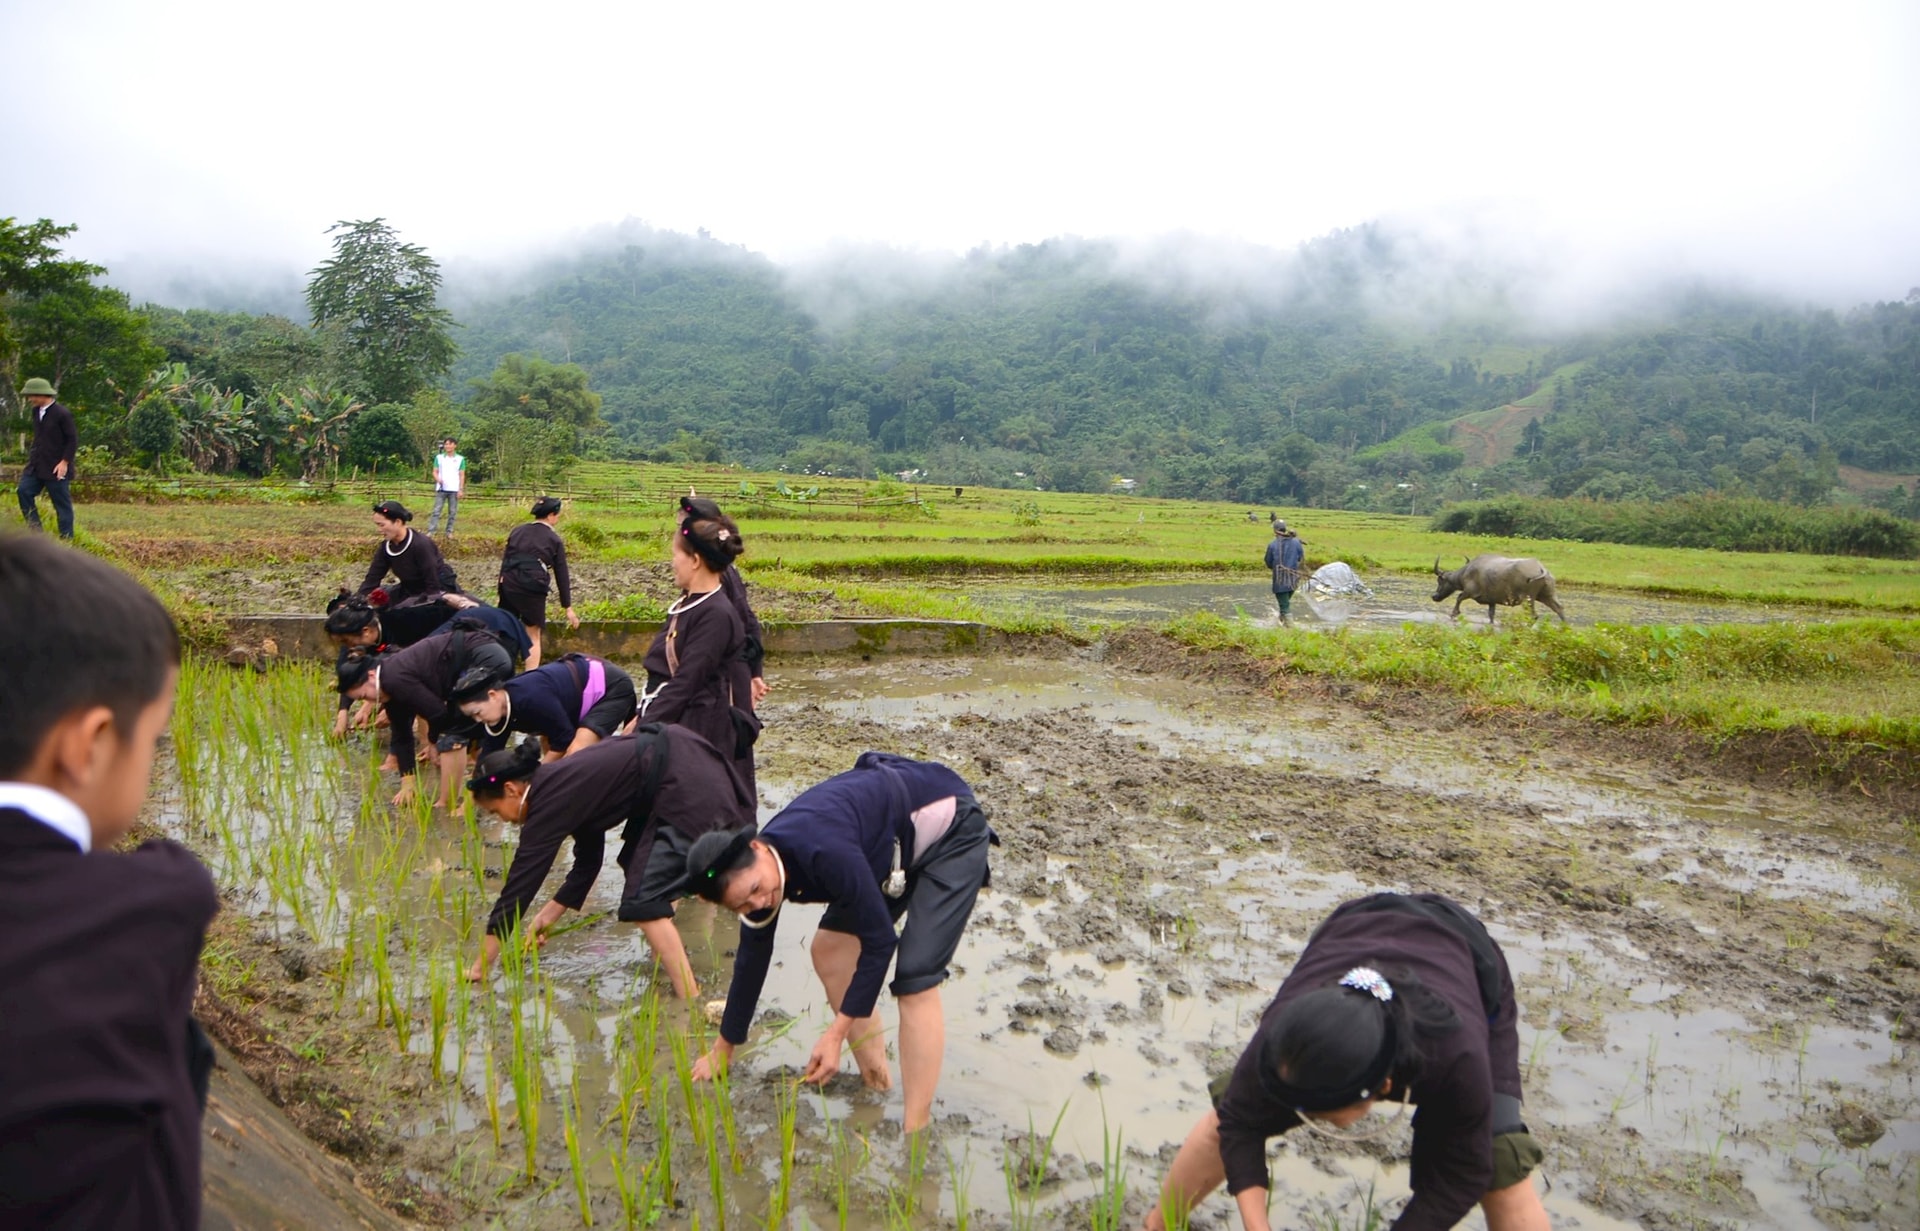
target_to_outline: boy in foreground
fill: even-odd
[[[101,561],[33,535],[0,534],[0,735],[0,1227],[196,1229],[201,1214],[201,1119],[213,1051],[190,1015],[200,948],[218,902],[209,872],[184,847],[158,840],[126,853],[110,849],[130,831],[147,795],[155,748],[171,714],[181,655],[176,628],[157,600],[129,577]]]

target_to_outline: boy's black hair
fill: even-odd
[[[126,573],[89,555],[25,532],[0,535],[0,659],[0,777],[13,778],[27,768],[52,725],[75,711],[96,706],[108,706],[123,737],[130,732],[141,710],[161,696],[169,670],[181,662],[180,636],[170,615],[154,596]]]

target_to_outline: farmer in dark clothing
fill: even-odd
[[[631,676],[605,659],[575,653],[505,680],[475,667],[458,681],[450,700],[480,728],[483,753],[505,748],[510,731],[539,737],[549,758],[571,755],[613,735],[636,714],[637,696]]]
[[[1282,623],[1290,623],[1290,605],[1293,595],[1301,580],[1301,571],[1304,558],[1304,544],[1297,534],[1291,531],[1284,520],[1275,518],[1272,523],[1274,538],[1265,551],[1265,563],[1272,575],[1272,585]]]
[[[739,945],[719,1037],[693,1071],[697,1079],[709,1078],[744,1043],[769,967],[780,906],[787,900],[828,904],[812,944],[812,958],[836,1017],[812,1050],[803,1080],[822,1083],[838,1071],[841,1049],[850,1044],[863,1079],[873,1089],[891,1088],[884,1033],[874,1009],[890,965],[895,968],[891,989],[898,1003],[905,1130],[912,1133],[928,1126],[944,1050],[945,1025],[939,992],[978,894],[988,879],[988,846],[995,840],[967,782],[945,765],[867,751],[853,769],[806,790],[755,835],[750,828],[698,839],[688,856],[689,890],[742,916]],[[896,938],[895,925],[903,913],[907,924]]]
[[[481,667],[506,675],[512,671],[512,660],[496,634],[482,626],[465,626],[457,616],[452,629],[397,651],[349,654],[337,664],[338,690],[347,697],[384,703],[389,713],[390,750],[401,778],[401,787],[393,799],[394,806],[405,806],[413,799],[416,744],[413,723],[416,716],[427,722],[429,739],[436,740],[467,721],[447,703],[457,680],[468,668]],[[465,771],[465,749],[442,756],[441,771],[444,783],[453,784]],[[448,802],[453,790],[443,788],[443,802]]]
[[[739,529],[724,515],[716,519],[687,515],[672,542],[673,579],[683,592],[668,609],[668,623],[654,639],[643,659],[648,681],[639,705],[642,720],[689,726],[722,752],[733,756],[735,768],[751,791],[754,787],[752,747],[760,726],[751,709],[751,675],[744,657],[745,635],[742,621],[725,593],[721,576],[743,549]]]
[[[29,527],[37,531],[43,529],[36,503],[39,492],[46,491],[54,506],[59,536],[70,541],[74,533],[74,518],[70,490],[77,447],[77,432],[71,411],[55,400],[57,390],[44,378],[34,377],[24,383],[21,392],[29,406],[35,428],[29,458],[22,471],[17,490],[19,505]]]
[[[1382,1099],[1415,1106],[1410,1172],[1412,1196],[1392,1226],[1398,1231],[1437,1231],[1454,1226],[1479,1203],[1490,1231],[1544,1231],[1549,1221],[1529,1178],[1542,1155],[1521,1118],[1517,1015],[1512,979],[1503,954],[1475,917],[1443,896],[1383,893],[1342,904],[1315,930],[1229,1077],[1213,1086],[1214,1108],[1190,1133],[1169,1169],[1159,1209],[1148,1217],[1147,1228],[1160,1231],[1168,1214],[1191,1209],[1224,1180],[1249,1231],[1268,1231],[1266,1140],[1300,1125],[1327,1135],[1351,1127]]]
[[[736,564],[730,563],[720,574],[721,587],[742,621],[745,637],[743,656],[751,676],[750,692],[752,707],[757,708],[770,689],[764,678],[764,630],[749,601],[746,587]],[[695,518],[717,521],[723,516],[717,504],[712,500],[695,496],[691,493],[680,499],[682,521]]]
[[[515,528],[507,537],[498,584],[498,605],[521,619],[533,646],[528,656],[528,670],[541,666],[542,657],[542,636],[546,618],[547,593],[556,586],[564,615],[571,628],[578,628],[580,621],[573,609],[571,582],[564,541],[555,527],[563,504],[558,498],[543,495],[531,507],[532,520]]]
[[[389,605],[384,591],[377,589],[369,596],[352,595],[344,589],[327,605],[326,633],[338,648],[338,661],[357,651],[395,650],[412,645],[427,637],[452,630],[453,620],[466,615],[469,626],[477,623],[493,631],[516,662],[528,656],[529,645],[524,628],[514,616],[460,594],[442,594],[430,600],[411,601],[398,607]],[[355,699],[341,694],[334,729],[335,737],[344,737],[348,727],[347,714]],[[368,706],[361,716],[362,726],[370,722],[378,706]]]
[[[606,740],[561,761],[543,763],[531,741],[483,756],[469,787],[477,804],[522,829],[499,899],[489,917],[482,953],[467,973],[470,980],[484,978],[505,936],[518,922],[529,939],[541,938],[566,910],[580,910],[603,865],[607,832],[625,824],[617,861],[626,878],[617,918],[638,924],[680,997],[692,999],[699,991],[673,921],[675,888],[684,883],[688,849],[702,833],[752,828],[755,806],[725,757],[685,727],[647,725],[631,736]],[[524,916],[568,837],[573,841],[573,867],[554,897],[529,919]]]
[[[415,533],[409,526],[414,515],[397,501],[387,500],[374,505],[372,509],[374,524],[381,536],[358,594],[364,597],[383,587],[389,606],[399,606],[407,601],[459,590],[454,572],[444,561],[438,547],[429,536]],[[389,573],[396,579],[394,584],[381,587]]]

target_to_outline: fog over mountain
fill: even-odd
[[[1303,242],[1371,221],[1413,236],[1438,267],[1502,281],[1526,312],[1576,317],[1631,286],[1726,279],[1837,307],[1902,294],[1920,279],[1920,83],[1920,8],[1893,0],[1810,8],[1782,3],[1261,6],[1199,0],[1176,11],[1000,3],[663,6],[559,0],[532,13],[509,3],[349,0],[322,14],[222,0],[72,0],[0,8],[0,44],[17,50],[0,135],[11,165],[0,214],[78,223],[73,252],[106,265],[136,299],[291,308],[291,290],[326,253],[325,227],[340,219],[383,217],[442,261],[461,295],[551,254],[584,250],[629,216],[766,255],[806,282],[885,292],[973,251],[1072,236],[1114,240],[1133,267],[1171,284],[1205,278],[1258,285]]]

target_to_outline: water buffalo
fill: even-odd
[[[1556,600],[1554,579],[1538,559],[1514,558],[1484,553],[1466,562],[1457,570],[1442,570],[1437,558],[1434,567],[1438,585],[1432,599],[1437,602],[1457,593],[1453,616],[1458,619],[1461,603],[1470,600],[1486,604],[1489,609],[1489,624],[1493,624],[1497,605],[1517,605],[1525,601],[1532,616],[1535,601],[1545,605],[1566,622],[1565,614]]]

